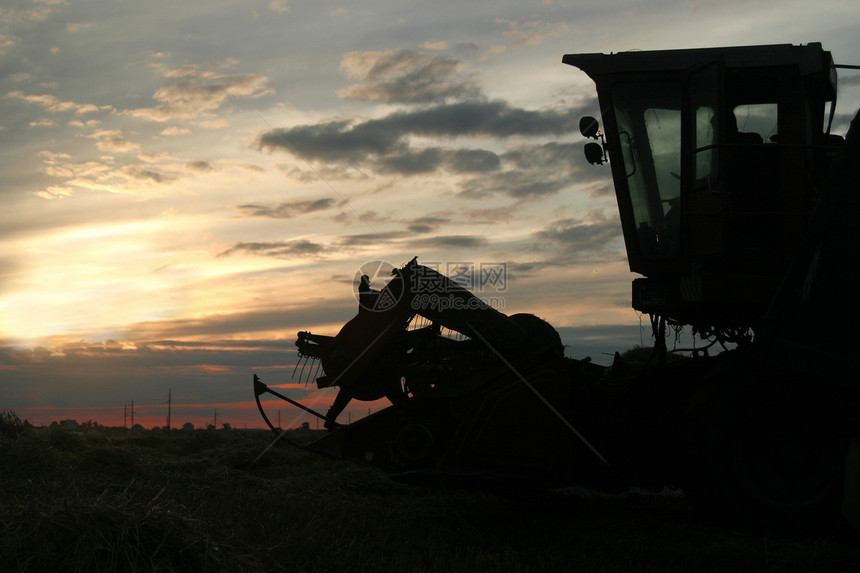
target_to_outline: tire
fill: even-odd
[[[840,507],[849,434],[845,411],[847,401],[838,394],[802,380],[760,373],[723,380],[723,384],[712,384],[689,419],[698,421],[688,426],[687,455],[684,490],[693,505],[708,516],[742,527],[774,529],[806,530],[839,525]]]

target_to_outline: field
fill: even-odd
[[[460,571],[539,572],[559,571],[614,572],[857,571],[860,566],[860,544],[848,533],[828,538],[798,538],[736,531],[699,521],[679,492],[606,494],[578,488],[513,497],[475,491],[416,488],[391,481],[372,470],[314,456],[283,442],[270,447],[272,434],[218,430],[130,435],[121,430],[102,429],[81,434],[55,429],[0,435],[0,461],[3,495],[0,510],[0,571],[122,571],[232,572],[321,571]],[[297,442],[313,437],[298,431],[289,433]]]

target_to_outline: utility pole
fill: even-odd
[[[130,418],[131,416],[131,430],[133,433],[134,429],[134,403],[132,399],[130,409],[131,413]]]
[[[166,425],[168,434],[171,428],[171,418],[172,396],[172,390],[169,388],[167,404],[168,406],[167,419],[167,423]]]
[[[128,409],[128,405],[124,403],[123,407],[123,411],[124,429],[128,429],[127,421]]]

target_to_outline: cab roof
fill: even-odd
[[[810,43],[805,45],[782,44],[749,46],[648,51],[632,51],[606,54],[598,53],[568,54],[563,56],[562,62],[577,67],[594,79],[598,76],[609,74],[634,72],[683,71],[718,59],[722,61],[727,68],[746,68],[787,66],[798,65],[801,75],[821,73],[829,74],[833,62],[830,52],[823,50],[821,43]]]

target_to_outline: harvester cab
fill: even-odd
[[[829,134],[836,94],[836,77],[832,56],[817,43],[803,46],[784,45],[596,54],[568,54],[562,62],[580,68],[595,81],[603,123],[603,134],[595,117],[581,118],[581,134],[597,141],[586,145],[586,159],[595,164],[610,163],[631,271],[645,276],[633,281],[632,304],[636,310],[707,331],[752,329],[768,307],[805,231],[824,176],[843,138]]]

